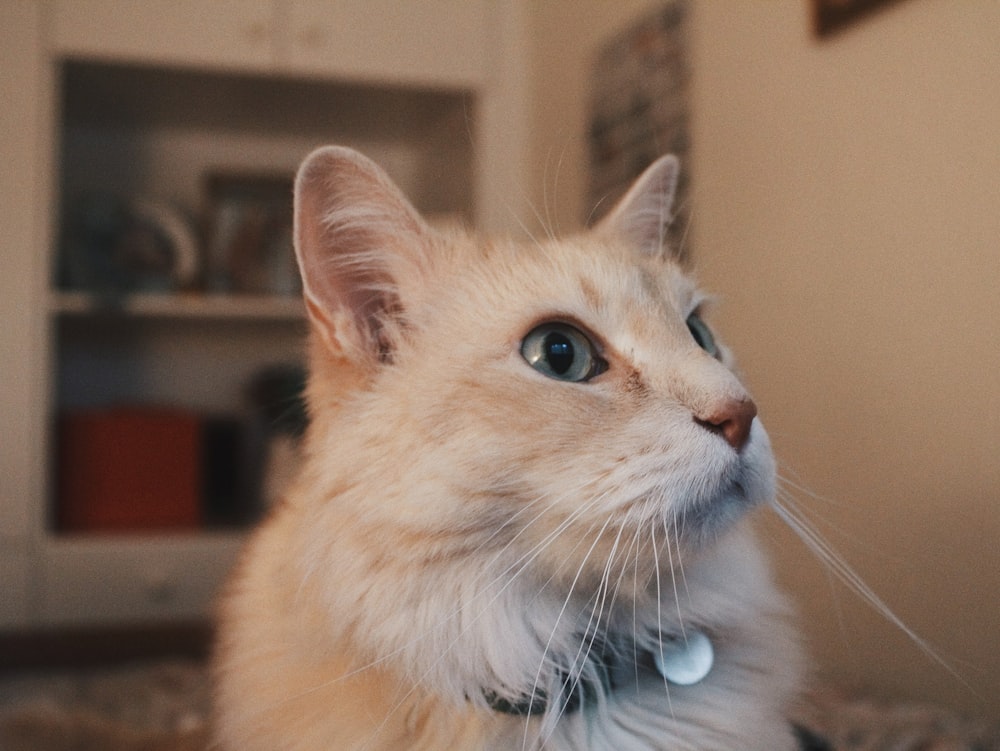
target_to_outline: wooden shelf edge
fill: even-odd
[[[211,651],[214,638],[214,626],[208,619],[194,621],[161,622],[78,627],[37,627],[16,631],[0,632],[0,672],[23,670],[84,668],[160,660],[167,658],[206,661]]]
[[[105,301],[94,295],[85,292],[53,291],[50,296],[49,310],[52,314],[66,316],[119,315],[124,317],[294,321],[304,320],[304,304],[299,297],[259,295],[172,293],[138,293],[125,296],[119,301]]]
[[[223,550],[237,550],[248,540],[252,527],[230,529],[195,529],[188,531],[85,532],[48,532],[43,539],[43,543],[50,552],[78,550],[88,551],[94,549],[107,550],[143,550],[172,548],[177,550],[215,548]]]

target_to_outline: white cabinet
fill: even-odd
[[[60,56],[107,60],[129,60],[190,66],[219,66],[261,70],[273,54],[272,27],[275,12],[273,0],[142,0],[138,3],[119,0],[58,0],[50,5],[50,49]]]
[[[417,2],[401,2],[397,0],[349,0],[332,4],[326,0],[294,0],[288,4],[287,30],[289,34],[286,63],[289,69],[358,78],[439,85],[475,87],[485,79],[488,63],[486,55],[489,47],[488,25],[492,4],[474,0],[421,0]]]
[[[204,208],[207,177],[216,173],[288,175],[317,144],[338,142],[359,148],[381,163],[424,213],[458,215],[488,231],[517,231],[516,203],[526,190],[523,0],[169,0],[42,0],[30,3],[4,1],[0,37],[0,156],[6,168],[0,187],[0,257],[5,265],[0,277],[0,409],[7,428],[0,437],[0,630],[205,618],[245,534],[240,529],[134,533],[62,532],[56,526],[58,419],[68,409],[116,403],[169,404],[213,414],[238,411],[248,378],[263,365],[302,359],[305,324],[299,300],[274,294],[141,293],[119,299],[112,314],[88,292],[63,289],[59,280],[60,237],[78,196],[92,193],[156,199],[195,215]]]
[[[43,331],[38,296],[44,292],[47,212],[39,210],[39,203],[46,199],[46,150],[50,147],[44,103],[49,98],[38,94],[47,84],[41,55],[42,19],[37,7],[28,3],[5,3],[3,7],[4,22],[0,26],[0,105],[0,161],[5,171],[0,183],[0,254],[3,266],[0,281],[0,410],[6,426],[0,434],[0,543],[5,536],[23,537],[29,532],[30,514],[21,498],[39,493],[36,481],[40,427],[34,412],[45,399],[44,347],[38,347]]]
[[[241,542],[239,535],[205,535],[176,538],[143,538],[103,539],[69,538],[50,545],[41,560],[38,622],[47,626],[78,625],[97,625],[108,622],[141,623],[176,620],[194,621],[210,611],[221,578],[235,561]]]
[[[488,43],[488,19],[495,6],[483,0],[337,0],[144,0],[140,3],[115,0],[58,0],[52,4],[52,42],[55,52],[66,56],[193,66],[225,67],[259,72],[277,70],[351,79],[459,87],[481,84],[487,68],[484,52]]]
[[[6,536],[0,539],[0,592],[3,596],[0,600],[0,629],[22,629],[32,624],[32,613],[29,608],[29,588],[32,578],[28,548],[28,541],[26,537]]]
[[[0,278],[0,411],[5,425],[0,434],[0,628],[22,628],[31,621],[31,543],[38,530],[38,510],[44,502],[43,476],[47,394],[46,332],[44,322],[45,270],[48,246],[47,211],[40,207],[48,198],[48,167],[50,160],[48,80],[42,54],[42,16],[36,3],[6,2],[2,5],[3,22],[0,29],[0,159],[5,171],[0,183],[0,258],[3,268]]]

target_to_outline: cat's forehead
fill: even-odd
[[[557,320],[579,326],[613,346],[629,350],[649,349],[650,342],[658,348],[667,340],[688,341],[685,319],[698,305],[702,297],[692,276],[671,258],[645,254],[626,245],[591,233],[574,238],[526,244],[500,240],[474,240],[472,248],[465,237],[449,252],[449,270],[421,295],[441,327],[440,332],[453,339],[470,337],[486,346],[509,346],[542,322]]]
[[[589,311],[599,314],[610,314],[632,310],[649,312],[669,308],[681,313],[697,304],[699,293],[693,277],[669,257],[642,253],[624,244],[593,235],[584,236],[562,241],[554,241],[541,246],[515,249],[527,274],[535,276],[528,292],[541,304],[581,304]]]

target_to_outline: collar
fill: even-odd
[[[555,678],[556,695],[554,702],[542,689],[510,700],[491,690],[484,690],[483,695],[489,707],[498,712],[520,716],[541,715],[554,706],[560,714],[574,713],[586,704],[593,704],[601,697],[606,697],[637,675],[650,672],[660,675],[669,685],[690,686],[699,683],[709,675],[714,664],[714,647],[709,637],[701,631],[688,630],[685,634],[661,638],[654,649],[639,648],[630,638],[626,648],[615,648],[605,639],[600,641],[595,638],[587,656],[585,665],[575,670],[557,668]]]

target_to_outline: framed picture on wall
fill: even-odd
[[[688,200],[690,173],[687,157],[689,150],[689,63],[686,45],[686,31],[689,13],[688,0],[668,0],[610,39],[599,51],[592,73],[589,114],[590,215],[585,218],[588,224],[596,222],[624,193],[636,178],[659,156],[671,152],[681,159],[682,169],[675,204],[676,213],[668,230],[670,244],[682,252],[688,252],[685,234],[690,218]]]
[[[854,23],[859,19],[898,1],[899,0],[810,0],[812,7],[815,34],[821,37],[827,36],[844,28]]]

